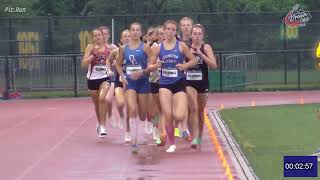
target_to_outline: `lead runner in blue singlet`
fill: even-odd
[[[119,55],[117,61],[116,68],[126,86],[126,90],[125,94],[128,111],[129,120],[136,122],[135,137],[133,148],[133,152],[137,152],[138,148],[137,144],[138,122],[138,114],[140,120],[145,121],[148,109],[147,108],[148,95],[151,91],[149,80],[147,75],[152,71],[156,69],[156,65],[153,69],[156,59],[150,47],[141,41],[142,32],[142,28],[141,23],[135,22],[130,25],[130,30],[131,38],[128,44],[122,48],[120,47]],[[122,65],[125,58],[125,65],[126,71],[124,75]]]
[[[106,113],[106,96],[108,92],[110,85],[110,81],[109,83],[110,78],[113,74],[110,64],[107,59],[110,54],[109,49],[105,45],[103,41],[102,32],[99,28],[95,28],[92,32],[94,44],[88,44],[81,64],[82,68],[88,68],[87,78],[87,82],[90,95],[93,101],[98,122],[97,125],[97,132],[99,135],[99,137],[104,137],[106,134],[106,120],[107,122]]]
[[[178,24],[175,21],[169,20],[164,23],[164,30],[165,40],[158,46],[154,48],[155,55],[159,57],[161,64],[161,69],[159,97],[162,111],[162,115],[166,121],[166,130],[170,146],[166,151],[170,153],[175,151],[176,148],[174,136],[174,122],[180,122],[187,118],[186,117],[188,110],[188,105],[186,93],[186,82],[185,75],[184,71],[189,68],[195,65],[196,63],[195,57],[194,57],[185,43],[178,40],[176,38]],[[186,57],[189,62],[184,62]]]

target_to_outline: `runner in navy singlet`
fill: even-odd
[[[207,100],[209,88],[208,68],[213,69],[217,68],[216,58],[210,45],[204,43],[203,38],[205,34],[205,30],[203,26],[199,24],[193,25],[192,34],[192,38],[191,51],[196,58],[197,64],[191,68],[188,69],[186,74],[187,84],[187,92],[189,108],[189,117],[191,121],[192,125],[192,134],[193,140],[191,144],[191,148],[197,148],[197,146],[201,144],[201,140],[202,136],[204,121],[204,110]]]

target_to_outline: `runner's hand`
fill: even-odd
[[[156,66],[157,68],[161,68],[162,67],[162,63],[161,60],[158,59],[156,62]]]
[[[123,85],[123,89],[127,89],[126,88],[128,84],[128,82],[126,78],[123,78],[121,77]]]
[[[183,71],[186,70],[186,66],[184,64],[180,64],[180,63],[176,65],[176,67],[179,71]]]
[[[108,70],[107,74],[111,77],[113,77],[114,76],[114,72],[110,70]]]
[[[141,70],[139,71],[135,71],[130,74],[131,79],[136,80],[137,80],[143,75],[143,71]]]

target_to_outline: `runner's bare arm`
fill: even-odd
[[[187,46],[184,42],[180,42],[180,47],[181,45],[182,52],[186,57],[188,60],[188,62],[187,62],[181,65],[183,65],[182,71],[183,70],[185,70],[192,67],[197,64],[197,62],[194,55],[191,52]]]
[[[148,57],[148,64],[147,68],[143,70],[143,73],[146,74],[156,70],[158,67],[156,66],[156,62],[157,58],[150,47],[146,45],[144,46],[144,50]]]
[[[119,53],[116,61],[116,65],[115,65],[117,73],[119,74],[123,81],[124,83],[125,81],[125,76],[123,72],[122,63],[123,65],[124,58],[123,56],[124,52],[122,47],[119,48]]]
[[[107,73],[109,76],[113,76],[114,74],[112,71],[111,63],[109,58],[111,57],[111,53],[107,59],[106,59]]]
[[[156,68],[161,68],[161,62],[159,58],[160,48],[161,45],[155,45],[157,46],[152,46],[152,48],[151,48],[153,52],[155,57],[156,57],[157,61],[156,59],[156,65],[155,63]]]
[[[199,54],[206,63],[208,65],[209,69],[216,69],[217,67],[217,62],[215,57],[213,53],[213,50],[209,44],[205,44],[204,46],[205,54],[204,54],[200,51],[199,50]]]
[[[117,57],[119,50],[119,48],[114,49],[112,50],[110,56],[109,54],[108,61],[110,62],[111,66],[115,61]]]
[[[109,48],[110,51],[114,51],[112,50],[119,48],[114,44],[110,44],[108,48]]]
[[[86,48],[85,52],[81,65],[82,68],[87,68],[89,64],[90,64],[94,57],[93,53],[92,55],[91,53],[93,49],[93,44],[88,44]]]

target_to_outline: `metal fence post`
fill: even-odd
[[[223,84],[222,86],[223,82],[222,83],[223,80],[223,76],[222,78],[223,74],[222,72],[223,68],[223,62],[222,53],[220,53],[219,56],[219,67],[220,81],[220,93],[224,92],[223,91]]]
[[[13,51],[14,47],[14,43],[13,45],[14,40],[13,33],[12,22],[12,18],[9,17],[8,21],[9,25],[9,41],[10,39],[9,43],[10,41],[9,46],[9,54],[12,55],[15,53]]]
[[[5,59],[5,84],[4,95],[4,99],[9,99],[9,95],[10,83],[10,78],[9,63],[8,56],[6,56]]]
[[[301,55],[299,51],[297,52],[298,58],[298,90],[301,90]]]
[[[46,50],[48,51],[45,53],[50,54],[52,53],[52,16],[49,14],[47,18],[48,21],[47,24],[48,22],[47,26],[48,30],[47,28],[47,44],[46,42],[47,47]]]
[[[284,54],[284,84],[287,84],[287,55],[285,51]]]
[[[78,93],[78,77],[77,66],[78,68],[77,58],[75,54],[73,57],[73,64],[74,70],[73,68],[74,74],[74,97],[78,97],[79,96]]]

